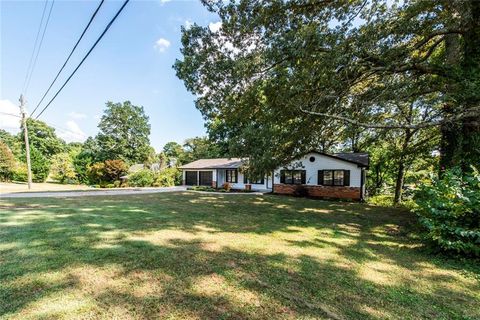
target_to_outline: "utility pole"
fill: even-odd
[[[30,158],[30,148],[29,144],[28,131],[26,117],[26,112],[24,107],[25,103],[25,102],[24,98],[22,93],[19,100],[20,104],[20,109],[22,120],[22,124],[24,132],[25,143],[26,151],[27,169],[28,179],[28,189],[31,189],[32,183],[31,165]]]

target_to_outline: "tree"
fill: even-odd
[[[105,111],[98,126],[100,131],[96,138],[100,152],[99,156],[101,160],[114,159],[121,159],[129,163],[143,163],[148,157],[150,150],[150,144],[149,140],[150,130],[150,126],[148,122],[148,117],[145,115],[143,107],[132,105],[130,101],[126,101],[122,103],[107,102]]]
[[[379,130],[421,130],[435,126],[441,129],[441,151],[442,165],[448,167],[458,164],[468,170],[470,164],[480,163],[480,1],[405,1],[398,5],[379,0],[327,1],[277,1],[268,3],[242,0],[237,2],[203,1],[209,10],[218,13],[222,23],[218,31],[196,25],[182,30],[183,60],[177,60],[174,66],[179,78],[183,80],[188,90],[197,96],[196,105],[206,119],[208,131],[214,140],[227,142],[230,152],[249,155],[252,161],[270,169],[311,148],[332,147],[339,142],[335,134],[329,137],[328,128],[342,128],[348,125]],[[403,105],[413,103],[415,110],[421,117],[410,123],[401,117]],[[329,140],[335,141],[329,147]]]
[[[15,167],[15,160],[13,154],[10,149],[4,142],[0,140],[0,181],[7,181],[11,180]]]
[[[50,170],[53,178],[61,183],[63,183],[74,180],[76,177],[75,169],[71,155],[68,153],[60,153],[53,156],[51,161],[52,163]]]
[[[38,150],[33,146],[30,147],[30,153],[32,178],[32,182],[45,182],[48,176],[50,169],[50,161]],[[23,162],[26,162],[26,158],[23,154]]]
[[[163,148],[163,153],[167,159],[177,159],[175,160],[183,159],[185,151],[184,150],[180,144],[176,142],[167,142]]]
[[[65,151],[66,147],[66,143],[62,139],[58,138],[55,132],[55,129],[49,126],[44,122],[39,120],[35,120],[31,118],[27,118],[27,124],[30,146],[33,147],[48,159],[52,156],[58,153]],[[25,131],[21,130],[19,136],[20,136],[19,140],[21,141],[22,145],[22,150],[24,150],[24,132]]]
[[[73,156],[73,164],[75,169],[76,175],[77,180],[82,183],[89,183],[89,178],[88,169],[98,158],[99,153],[99,149],[97,141],[93,137],[88,137],[86,141],[83,144],[81,148],[79,153]]]
[[[179,159],[181,163],[185,163],[193,161],[204,158],[218,158],[226,155],[220,150],[218,145],[214,142],[205,137],[196,137],[192,138],[186,139],[183,146],[184,150],[182,157]]]
[[[6,131],[2,129],[0,129],[0,141],[2,141],[10,150],[13,154],[16,159],[20,159],[22,152],[22,145],[18,137],[18,136],[13,135]]]
[[[109,181],[113,181],[120,180],[120,177],[128,172],[128,167],[124,161],[122,160],[116,159],[118,160],[106,160],[105,163],[104,172],[105,170],[105,176]]]

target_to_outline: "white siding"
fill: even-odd
[[[315,153],[310,153],[297,160],[292,162],[289,166],[279,168],[275,170],[274,179],[274,184],[280,184],[280,170],[285,169],[293,169],[306,170],[306,185],[318,185],[318,170],[327,170],[331,169],[350,170],[350,186],[355,187],[361,187],[361,168],[356,165],[356,164]],[[310,157],[314,157],[316,161],[310,162]]]

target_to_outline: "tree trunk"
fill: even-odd
[[[394,198],[394,204],[399,204],[402,200],[402,193],[404,184],[405,170],[406,153],[407,153],[410,141],[414,133],[409,129],[405,129],[405,135],[404,140],[402,144],[401,154],[399,159],[398,166],[396,181],[395,193]],[[409,119],[411,122],[411,113],[410,113]],[[410,108],[410,112],[413,110]]]
[[[441,128],[441,136],[442,134],[440,150],[441,154],[440,165],[440,172],[459,164],[459,156],[461,153],[461,145],[462,135],[460,134],[461,126],[457,123],[444,123]],[[450,66],[459,66],[461,55],[459,34],[450,34],[445,36],[446,63]],[[452,116],[459,112],[458,102],[455,98],[456,87],[456,83],[448,83],[447,88],[446,101],[443,107],[444,118],[447,118]]]
[[[462,65],[466,88],[464,90],[466,93],[462,100],[464,108],[467,110],[480,107],[480,88],[478,87],[480,83],[480,1],[471,0],[468,6],[468,12],[466,16],[468,26],[467,31],[464,35],[464,57]],[[461,166],[464,171],[470,171],[472,165],[479,167],[480,163],[480,115],[476,115],[478,116],[465,118],[462,124],[462,161]]]
[[[457,34],[447,34],[445,44],[447,66],[457,66],[460,74],[459,80],[447,84],[446,102],[443,110],[446,117],[480,106],[480,93],[478,87],[480,80],[480,1],[472,0],[463,4],[462,17],[466,27],[462,41]],[[440,171],[456,166],[461,166],[463,170],[470,170],[471,165],[478,165],[480,161],[480,116],[465,118],[461,123],[447,124],[443,125],[441,129],[442,133]],[[457,8],[453,8],[452,12],[458,14]],[[455,93],[459,91],[463,93],[460,95]]]
[[[403,161],[402,160],[399,164],[397,173],[395,190],[394,203],[394,204],[398,204],[402,201],[401,197],[402,197],[403,186],[404,182],[405,170],[405,165]]]

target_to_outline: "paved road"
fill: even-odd
[[[186,191],[186,187],[178,186],[174,187],[148,188],[139,188],[117,189],[102,189],[87,191],[70,191],[64,192],[60,191],[44,192],[33,192],[11,193],[0,193],[0,198],[28,198],[51,197],[72,197],[95,196],[122,195],[143,194],[155,193],[170,192]]]

